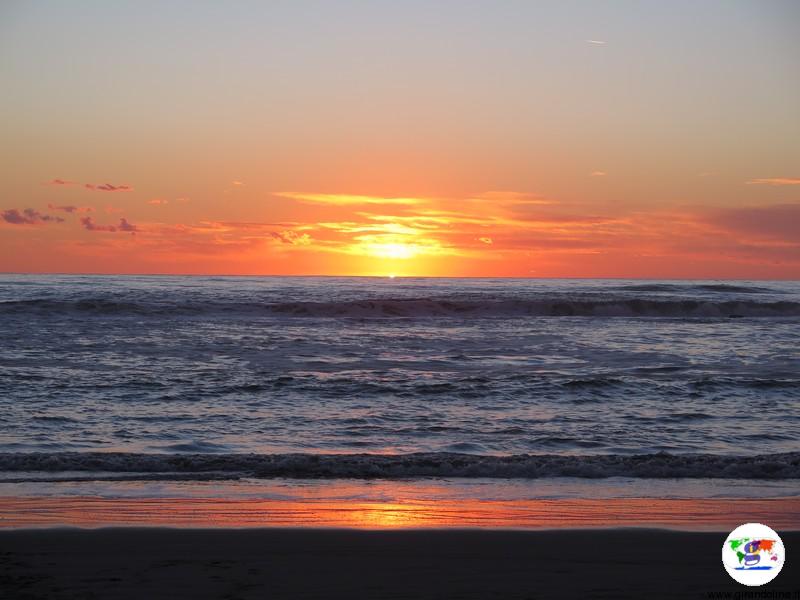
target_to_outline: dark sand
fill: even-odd
[[[279,598],[492,598],[515,599],[552,598],[711,598],[716,592],[785,591],[800,599],[800,571],[793,563],[793,549],[800,549],[800,532],[785,532],[782,537],[787,549],[787,564],[774,583],[760,588],[747,588],[732,581],[721,565],[721,549],[726,533],[695,533],[660,530],[562,530],[534,531],[462,530],[426,530],[373,531],[304,529],[210,530],[113,528],[92,530],[0,530],[0,598],[187,598],[256,599]]]

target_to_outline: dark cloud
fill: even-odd
[[[112,225],[97,225],[91,217],[83,217],[79,220],[84,228],[89,231],[99,231],[114,232],[116,231],[116,227]]]
[[[84,183],[83,187],[90,190],[95,191],[120,192],[133,191],[133,187],[126,185],[115,185],[108,183],[97,184],[89,183]],[[60,179],[56,178],[51,180],[47,185],[62,186],[78,185],[78,182]]]
[[[18,225],[36,225],[51,222],[63,222],[64,218],[56,217],[40,213],[32,208],[27,208],[21,211],[17,209],[10,209],[6,210],[1,213],[2,218],[8,223]]]
[[[119,223],[117,226],[111,225],[103,225],[95,223],[91,217],[82,217],[80,221],[83,227],[88,231],[111,232],[118,232],[116,231],[134,233],[139,231],[137,226],[128,222],[126,218],[121,218]]]
[[[48,208],[51,210],[56,210],[65,212],[69,213],[73,213],[78,210],[78,206],[57,206],[52,204],[48,204]]]
[[[90,207],[81,207],[70,205],[58,205],[48,204],[48,209],[55,211],[61,211],[72,214],[78,212],[92,212],[93,209]]]
[[[710,216],[709,222],[725,229],[771,239],[800,243],[800,203],[783,204],[718,211]]]
[[[137,226],[128,222],[126,218],[121,218],[118,227],[119,231],[135,233],[134,232],[138,231]]]
[[[87,189],[95,191],[120,192],[133,191],[133,188],[127,185],[113,185],[108,183],[100,184],[92,184],[88,183],[83,185]]]

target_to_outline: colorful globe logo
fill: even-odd
[[[785,561],[785,549],[782,541],[776,532],[769,527],[759,523],[747,523],[736,528],[729,534],[722,548],[722,561],[726,570],[735,581],[748,586],[761,586],[773,580],[780,573]]]

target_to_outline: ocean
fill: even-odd
[[[774,495],[800,495],[800,286],[799,282],[268,277],[2,275],[0,287],[0,494],[51,493],[71,493],[117,482],[225,482],[261,486],[274,481],[375,480],[436,480],[481,486],[498,479],[524,494],[569,495],[588,485],[666,495],[677,488],[695,495],[746,495],[752,481],[772,482]],[[657,479],[677,482],[672,487],[647,483]]]

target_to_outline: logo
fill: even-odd
[[[782,541],[776,532],[769,527],[759,523],[747,523],[736,528],[729,534],[722,548],[722,561],[726,570],[735,581],[748,586],[761,586],[773,580],[780,573],[785,561],[785,549]]]

